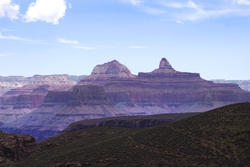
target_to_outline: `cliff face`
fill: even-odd
[[[126,115],[126,113],[122,113],[119,109],[115,108],[102,87],[97,86],[93,85],[84,85],[80,86],[76,86],[69,91],[50,91],[46,96],[42,105],[38,108],[14,121],[6,122],[1,128],[8,132],[22,133],[26,133],[35,136],[39,140],[49,137],[56,134],[61,131],[65,128],[70,124],[74,122],[86,119],[91,119]]]
[[[203,112],[221,106],[233,103],[250,101],[250,93],[240,89],[238,85],[234,84],[218,84],[202,79],[198,73],[194,73],[180,72],[175,70],[166,59],[162,59],[158,68],[150,73],[140,73],[136,76],[131,73],[128,68],[116,61],[111,62],[96,66],[91,75],[84,78],[73,88],[69,89],[54,87],[40,87],[36,89],[27,90],[21,89],[10,91],[4,95],[7,99],[2,100],[2,107],[7,107],[0,111],[0,122],[3,122],[2,128],[14,132],[23,132],[34,135],[40,139],[57,133],[62,130],[75,121],[108,117],[142,115],[147,115],[171,113],[194,112]],[[18,110],[14,110],[8,107],[18,108]],[[19,93],[22,98],[19,100]],[[22,97],[27,94],[28,97]],[[34,104],[34,107],[28,103]]]
[[[44,99],[48,92],[54,90],[59,91],[65,91],[70,89],[77,83],[72,79],[76,79],[72,76],[64,75],[50,75],[46,76],[36,75],[30,78],[20,77],[0,77],[0,88],[5,89],[5,93],[0,96],[0,122],[4,123],[9,122],[15,121],[20,118],[27,114],[32,112],[41,106],[44,100]],[[8,83],[7,85],[3,85],[3,83]]]
[[[218,84],[202,79],[198,73],[177,72],[164,57],[160,63],[159,68],[149,73],[139,73],[138,76],[132,76],[128,70],[126,75],[131,77],[109,77],[108,73],[105,78],[103,77],[96,77],[92,79],[92,75],[83,79],[78,85],[86,85],[90,84],[103,86],[105,90],[112,102],[124,109],[124,105],[131,106],[153,106],[157,108],[163,108],[167,112],[189,112],[191,108],[194,111],[203,111],[227,104],[238,102],[250,101],[250,94],[240,89],[238,85],[234,84]],[[96,71],[93,76],[100,76]]]
[[[85,76],[81,76],[63,75],[37,75],[30,77],[16,76],[12,76],[6,77],[0,76],[0,96],[12,89],[20,88],[24,86],[32,86],[34,87],[44,85],[68,85],[74,85],[84,77]]]

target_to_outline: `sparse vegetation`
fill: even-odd
[[[107,128],[95,128],[76,131],[65,133],[47,140],[41,143],[39,150],[26,160],[15,164],[15,166],[35,167],[56,166],[60,167],[73,166],[142,166],[195,166],[246,166],[250,165],[250,103],[239,104],[231,105],[181,120],[171,124],[151,128],[141,129]]]

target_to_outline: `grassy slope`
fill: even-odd
[[[138,130],[133,130],[114,128],[96,128],[71,132],[49,139],[41,144],[41,151],[35,154],[28,159],[18,164],[18,166],[32,167],[47,166],[98,166],[232,166],[241,165],[245,166],[250,165],[250,102],[243,104],[237,104],[228,106],[204,113],[168,125]]]

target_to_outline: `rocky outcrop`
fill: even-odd
[[[102,65],[97,65],[93,70],[90,76],[85,77],[85,80],[92,81],[96,81],[101,80],[99,81],[106,80],[121,79],[134,78],[135,76],[131,74],[130,70],[125,66],[119,63],[119,62],[115,60],[110,62]]]
[[[176,72],[172,66],[170,64],[166,58],[163,58],[160,62],[159,68],[153,71],[153,73],[172,73]]]
[[[11,160],[9,161],[14,161],[21,160],[25,158],[32,153],[36,146],[35,140],[33,137],[26,135],[22,135],[10,134],[4,133],[0,131],[0,165],[5,162]]]

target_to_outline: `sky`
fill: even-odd
[[[177,71],[200,73],[203,79],[250,79],[250,0],[0,0],[0,75],[5,76],[16,75],[31,76],[37,74],[45,75],[52,74],[89,75],[96,64],[102,64],[115,59],[125,65],[135,74],[139,72],[149,72],[158,67],[161,58],[166,57]]]

